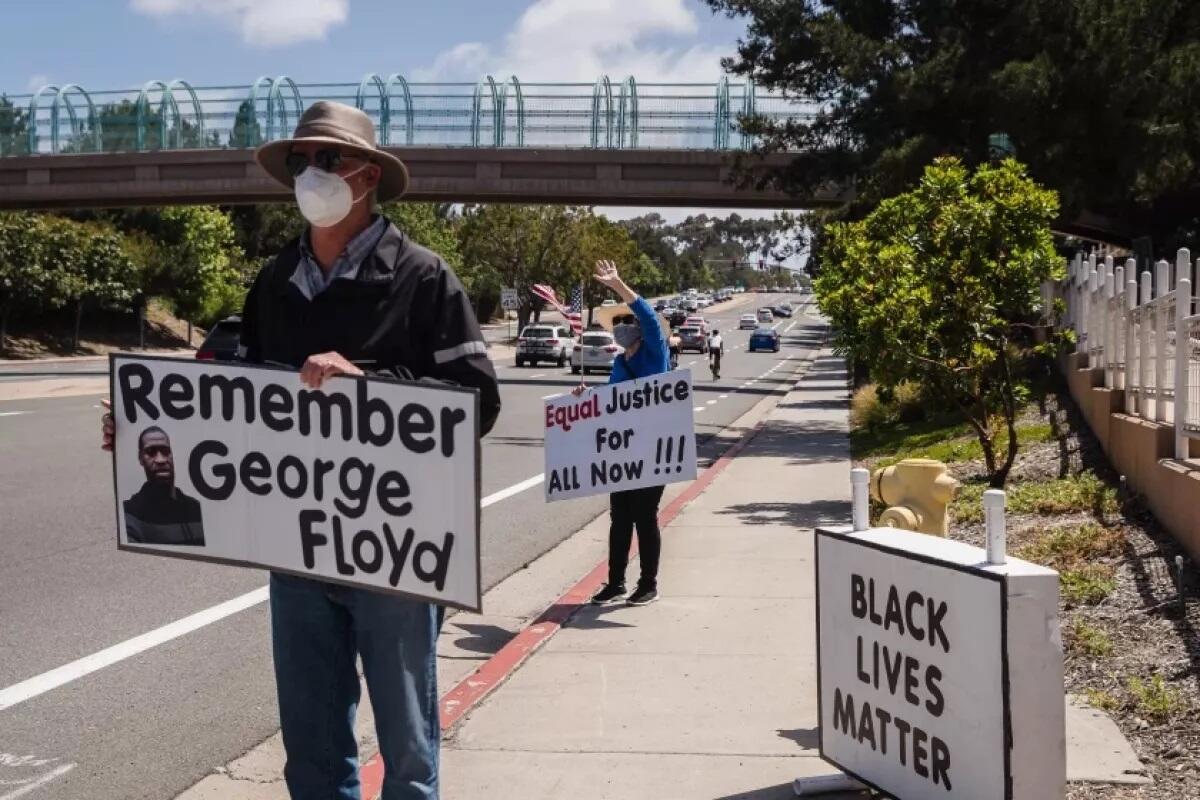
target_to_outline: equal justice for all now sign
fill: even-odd
[[[691,375],[689,370],[679,370],[646,378],[598,387],[576,396],[568,394],[548,399],[545,404],[545,492],[547,501],[552,501],[647,487],[694,479],[697,472]]]
[[[316,391],[303,387],[296,372],[282,369],[217,364],[199,361],[114,355],[110,361],[113,412],[116,424],[114,466],[119,546],[123,549],[260,567],[401,594],[476,611],[480,606],[479,547],[479,404],[475,390],[363,378],[335,378]]]

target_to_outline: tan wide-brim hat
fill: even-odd
[[[299,120],[292,138],[273,141],[259,147],[254,154],[256,161],[274,180],[292,189],[294,181],[286,166],[286,157],[296,142],[320,142],[356,151],[382,168],[382,173],[377,189],[377,201],[384,202],[398,198],[408,189],[409,175],[404,163],[397,157],[377,147],[374,124],[368,115],[356,108],[340,103],[322,100],[315,102],[306,109]]]

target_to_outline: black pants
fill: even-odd
[[[663,486],[610,493],[609,583],[613,585],[624,585],[633,533],[636,526],[639,547],[641,570],[640,588],[656,588],[661,549],[661,538],[657,520],[658,506],[665,488]]]

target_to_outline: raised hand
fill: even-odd
[[[615,262],[608,260],[597,260],[595,267],[594,278],[600,283],[616,292],[625,303],[633,302],[637,295],[625,283],[620,276]]]

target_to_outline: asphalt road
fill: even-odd
[[[265,586],[265,572],[116,551],[110,459],[98,449],[98,396],[0,402],[0,690]],[[277,730],[266,605],[259,604],[7,708],[0,708],[0,799],[170,798]],[[679,365],[694,368],[701,459],[716,455],[710,439],[775,389],[774,377],[761,377],[784,357],[804,354],[818,346],[816,325],[802,316],[779,322],[785,345],[781,354],[745,354],[749,332],[736,330],[737,315],[778,298],[755,294],[706,314],[727,335],[723,380],[712,382],[704,356],[685,354]],[[508,361],[497,364],[505,409],[483,448],[483,497],[514,487],[542,472],[542,398],[569,390],[579,379],[551,365],[520,368]],[[603,497],[545,505],[539,483],[488,505],[483,514],[483,576],[486,589],[556,545],[607,508]],[[42,785],[28,781],[50,775]]]

